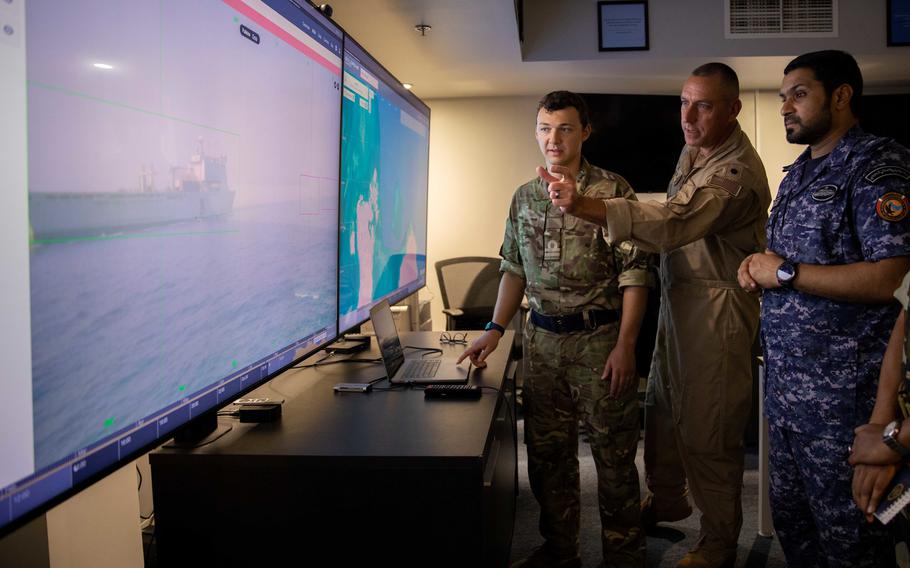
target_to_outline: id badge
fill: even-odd
[[[549,229],[544,232],[544,261],[559,261],[561,258],[561,240],[562,229]]]
[[[561,211],[557,209],[555,212],[551,212],[549,206],[545,214],[543,232],[543,243],[544,247],[543,254],[543,260],[546,262],[561,260],[562,233],[564,226],[565,219]]]

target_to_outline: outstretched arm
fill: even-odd
[[[714,175],[703,186],[688,185],[664,202],[637,201],[618,197],[605,200],[579,195],[574,180],[564,167],[551,166],[550,171],[538,167],[538,174],[548,185],[549,199],[565,212],[606,228],[611,242],[630,241],[643,250],[651,252],[664,252],[673,250],[730,227],[746,226],[754,223],[766,206],[762,202],[762,188],[750,185],[758,182],[751,179],[742,179],[737,183]]]
[[[524,293],[526,283],[524,279],[510,272],[503,272],[499,286],[498,294],[492,321],[504,327],[511,321],[520,306]],[[458,363],[469,357],[473,365],[477,367],[486,367],[485,359],[497,348],[501,333],[493,329],[485,332],[468,347],[457,360]]]

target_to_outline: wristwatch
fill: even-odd
[[[779,285],[785,288],[793,288],[793,284],[798,274],[798,264],[785,260],[777,269],[776,274]]]
[[[897,420],[891,422],[884,428],[883,435],[883,443],[900,455],[902,459],[906,459],[910,458],[910,449],[905,446],[898,441],[898,435],[900,431],[901,421]]]
[[[484,328],[485,331],[495,330],[499,332],[502,337],[505,332],[505,328],[502,326],[492,321],[489,321]]]

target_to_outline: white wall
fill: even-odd
[[[433,329],[444,329],[445,322],[434,265],[437,260],[460,256],[498,256],[511,195],[519,186],[536,175],[535,167],[544,164],[534,137],[537,97],[505,97],[437,100],[429,101],[431,109],[428,233],[428,289],[432,296]]]
[[[511,195],[518,186],[535,176],[535,166],[544,164],[534,137],[537,97],[501,97],[496,98],[441,99],[429,101],[432,111],[430,151],[428,233],[428,290],[421,293],[422,300],[432,295],[433,327],[438,330],[444,329],[445,323],[434,266],[437,260],[460,256],[498,256]],[[742,93],[743,109],[740,115],[741,126],[756,147],[764,162],[773,195],[782,178],[781,167],[792,162],[803,148],[786,143],[777,92],[750,91]]]
[[[138,568],[144,565],[142,542],[139,526],[139,501],[136,489],[136,462],[130,462],[108,476],[48,511],[45,515],[30,522],[0,540],[0,566],[20,566],[24,568]]]
[[[138,568],[144,565],[141,537],[139,526],[139,501],[136,489],[136,466],[134,462],[129,462],[100,482],[96,483],[47,512],[48,545],[51,568],[77,568],[89,566],[100,568]]]
[[[784,176],[782,167],[791,164],[805,148],[805,146],[786,143],[783,119],[780,114],[780,99],[777,91],[756,91],[754,95],[756,102],[756,121],[757,137],[752,140],[764,163],[773,199],[777,194],[777,190]]]

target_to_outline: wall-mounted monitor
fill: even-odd
[[[22,158],[3,162],[0,226],[4,226],[2,260],[12,302],[0,304],[4,325],[4,369],[0,387],[7,408],[0,416],[0,534],[5,532],[215,411],[337,336],[338,185],[343,33],[314,9],[289,0],[166,0],[159,2],[29,0],[12,4],[12,31],[0,39],[2,147]]]
[[[341,188],[339,259],[339,331],[345,331],[367,320],[371,306],[383,298],[393,303],[415,292],[426,284],[427,207],[430,109],[348,36],[345,43],[342,112]]]

